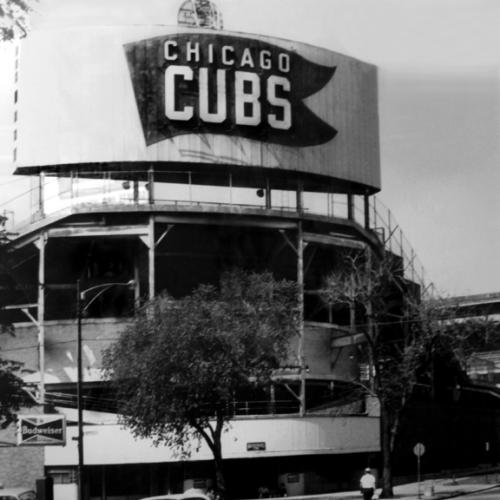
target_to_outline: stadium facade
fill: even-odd
[[[241,497],[256,496],[257,486],[285,484],[289,495],[345,489],[379,452],[378,408],[374,400],[351,401],[352,384],[365,373],[358,357],[360,339],[351,335],[345,315],[329,311],[319,296],[325,275],[341,266],[347,252],[386,249],[401,258],[401,271],[409,281],[419,282],[415,256],[389,212],[382,212],[374,197],[381,188],[376,67],[339,53],[293,41],[222,30],[219,15],[208,2],[184,2],[178,19],[155,25],[85,26],[33,31],[22,44],[16,67],[15,155],[16,173],[33,178],[29,222],[17,226],[10,244],[15,282],[7,311],[16,333],[2,340],[2,353],[24,363],[25,379],[37,387],[35,397],[49,411],[65,415],[68,423],[65,446],[45,446],[42,463],[26,472],[25,479],[41,471],[54,478],[55,499],[76,499],[78,350],[76,318],[77,288],[99,290],[90,294],[82,324],[84,457],[87,479],[85,499],[125,499],[207,485],[211,470],[209,450],[202,446],[187,459],[180,460],[171,450],[134,437],[118,424],[109,388],[100,376],[101,353],[128,323],[136,305],[163,291],[180,298],[201,283],[216,283],[222,271],[236,266],[255,271],[270,270],[276,277],[295,280],[299,287],[302,324],[295,365],[279,376],[266,398],[234,401],[235,419],[225,436],[223,446],[231,488]],[[13,465],[34,456],[31,448],[9,449]]]

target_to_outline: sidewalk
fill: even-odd
[[[471,474],[467,476],[461,476],[454,478],[444,478],[428,479],[419,483],[408,483],[399,485],[394,487],[394,498],[409,500],[416,500],[420,498],[423,500],[439,500],[490,489],[500,485],[500,470],[486,472],[486,471],[476,474]],[[361,500],[362,496],[359,491],[347,491],[334,493],[303,497],[292,497],[296,500],[302,499],[312,500]],[[377,490],[378,495],[381,490]]]
[[[484,473],[477,475],[465,476],[452,479],[448,478],[428,480],[420,482],[420,498],[428,500],[449,498],[493,488],[500,485],[500,475],[497,471],[490,473]],[[418,499],[419,487],[418,483],[408,483],[410,484],[399,485],[394,488],[395,497],[411,500]]]
[[[450,498],[466,494],[493,488],[500,484],[500,474],[495,472],[491,473],[485,473],[477,475],[465,476],[452,479],[448,478],[427,480],[420,482],[420,498],[425,499],[439,499]],[[419,487],[418,483],[409,483],[407,484],[399,485],[394,488],[395,497],[407,500],[415,500],[419,498]]]

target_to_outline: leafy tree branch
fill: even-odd
[[[8,41],[17,38],[22,38],[27,35],[29,28],[29,14],[32,9],[30,2],[23,0],[0,0],[0,41]]]
[[[226,488],[223,467],[222,432],[233,417],[232,405],[241,390],[269,387],[273,373],[290,358],[289,342],[298,332],[297,289],[295,283],[275,280],[270,273],[257,274],[237,270],[223,274],[219,286],[201,285],[188,296],[175,300],[166,295],[158,296],[136,315],[134,322],[104,354],[104,367],[116,386],[118,406],[124,422],[136,436],[152,438],[156,444],[164,444],[177,450],[182,454],[190,454],[193,440],[204,440],[213,453],[217,486],[222,495]]]

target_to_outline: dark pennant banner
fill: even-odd
[[[319,65],[307,60],[295,52],[259,40],[213,33],[183,33],[158,37],[127,44],[125,50],[145,139],[148,145],[182,134],[223,134],[243,137],[264,142],[297,147],[317,145],[330,141],[338,131],[317,116],[302,101],[320,90],[331,80],[336,68]]]

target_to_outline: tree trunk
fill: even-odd
[[[220,500],[224,500],[226,495],[226,485],[222,452],[222,445],[221,441],[224,422],[223,412],[219,410],[216,419],[216,425],[214,430],[209,424],[206,428],[199,425],[195,422],[191,422],[191,426],[201,435],[211,450],[214,458],[215,486],[215,490]]]
[[[213,449],[215,472],[216,490],[222,500],[226,497],[226,486],[222,454],[221,443],[219,438],[218,442],[214,442],[214,451]]]
[[[381,402],[380,407],[380,440],[382,460],[381,486],[382,486],[381,498],[393,498],[393,487],[392,464],[391,430],[391,426],[388,409],[385,402]]]

